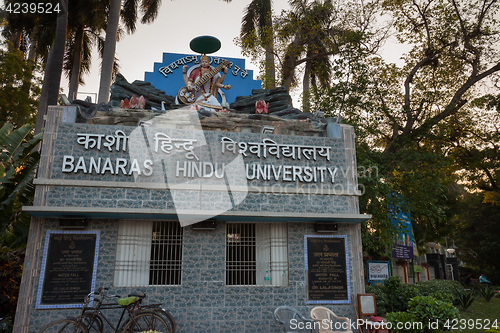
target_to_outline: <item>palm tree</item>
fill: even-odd
[[[242,25],[240,35],[243,48],[251,49],[255,49],[258,45],[262,45],[265,49],[265,75],[264,82],[265,88],[274,88],[275,86],[276,77],[274,59],[273,25],[272,18],[272,0],[252,0],[246,9],[245,14],[242,20]]]
[[[327,85],[330,77],[330,62],[329,57],[338,52],[338,48],[329,34],[331,28],[333,8],[331,1],[315,1],[310,4],[303,0],[291,0],[290,3],[293,8],[288,17],[281,26],[279,35],[283,37],[291,40],[286,48],[282,68],[282,84],[289,90],[296,82],[295,73],[298,66],[305,63],[304,75],[302,80],[303,92],[303,111],[309,111],[309,92],[311,85],[317,86],[318,82],[322,85]]]
[[[106,28],[106,35],[103,50],[103,57],[101,69],[100,85],[98,95],[98,103],[104,103],[108,102],[111,83],[113,66],[115,58],[116,43],[118,32],[118,27],[120,16],[121,4],[121,0],[111,0],[108,13],[108,20]]]
[[[124,0],[123,10],[121,4],[121,0],[110,0],[108,15],[108,20],[106,28],[106,34],[103,52],[103,58],[101,70],[101,74],[98,98],[98,103],[104,103],[108,102],[111,83],[115,59],[116,41],[117,41],[119,20],[121,16],[128,32],[133,33],[136,28],[136,23],[138,16],[137,12],[140,7],[142,14],[141,23],[150,23],[154,21],[157,16],[161,0],[141,0],[140,5],[138,0]]]
[[[57,16],[56,32],[53,45],[50,50],[47,62],[39,105],[37,115],[35,127],[35,134],[40,133],[43,127],[43,118],[47,111],[48,105],[57,105],[61,77],[62,73],[66,40],[66,35],[68,20],[68,0],[59,0],[60,7],[60,11]]]
[[[138,17],[138,9],[142,12],[141,23],[152,23],[156,18],[161,4],[161,0],[139,0],[123,0],[123,6],[121,6],[121,0],[110,0],[108,15],[108,22],[106,28],[106,35],[102,55],[103,60],[102,62],[100,83],[98,95],[98,103],[104,103],[108,102],[110,89],[113,73],[115,69],[115,53],[118,34],[118,29],[120,17],[122,18],[128,33],[133,33],[136,28],[136,24]],[[222,0],[225,2],[231,2],[231,0]]]
[[[1,19],[5,22],[2,23],[2,30],[1,35],[7,40],[11,42],[13,47],[25,51],[24,48],[25,46],[23,42],[26,41],[26,37],[31,33],[36,25],[40,17],[40,15],[33,14],[29,13],[18,13],[3,11]],[[10,0],[5,1],[5,6],[14,4],[15,1]]]
[[[70,100],[75,99],[77,94],[79,85],[83,83],[82,74],[90,72],[91,52],[92,45],[98,44],[101,40],[100,35],[104,30],[106,18],[105,11],[106,3],[98,0],[78,0],[71,2],[69,9],[69,17],[71,17],[68,29],[68,44],[65,57],[64,69],[69,80],[69,91],[68,93]],[[91,8],[91,10],[86,10],[86,8]]]

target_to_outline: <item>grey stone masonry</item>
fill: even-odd
[[[119,220],[91,220],[88,230],[101,230],[101,236],[96,287],[108,287],[110,294],[126,295],[132,291],[147,293],[146,303],[161,303],[174,317],[178,326],[176,332],[181,333],[195,332],[206,333],[264,333],[282,332],[273,318],[273,312],[278,306],[287,305],[295,307],[307,317],[314,305],[306,305],[304,259],[304,234],[314,234],[313,224],[288,223],[288,287],[270,286],[225,286],[224,223],[217,223],[215,231],[195,231],[188,227],[184,228],[183,264],[182,269],[182,283],[178,286],[159,286],[118,288],[113,286],[113,277],[117,235]],[[32,304],[29,331],[34,333],[46,323],[61,318],[78,315],[78,309],[46,309],[36,310]],[[340,224],[338,233],[347,235],[350,253],[355,255],[349,256],[350,274],[352,278],[360,274],[355,268],[359,263],[356,255],[357,247],[357,230],[352,225]],[[352,304],[326,305],[340,316],[346,316],[355,320],[355,312]],[[58,228],[57,220],[46,220],[42,233]],[[354,286],[360,281],[351,281],[351,294],[359,292]],[[118,319],[109,311],[105,314],[116,320]],[[41,267],[37,267],[37,272],[39,277]]]
[[[57,319],[78,315],[78,309],[64,308],[41,308],[36,305],[40,290],[46,236],[49,231],[63,230],[59,219],[70,217],[85,218],[88,223],[84,230],[100,234],[94,288],[107,287],[110,294],[126,295],[135,291],[147,293],[146,303],[161,303],[176,319],[178,333],[265,333],[281,332],[273,316],[274,309],[282,305],[294,306],[307,318],[314,305],[308,302],[305,237],[325,235],[315,231],[315,223],[336,223],[339,227],[334,236],[344,238],[346,246],[347,290],[353,298],[364,291],[364,280],[360,223],[370,217],[359,212],[359,197],[353,127],[319,119],[284,119],[270,115],[258,115],[223,113],[203,114],[180,109],[160,114],[144,110],[114,110],[110,112],[100,112],[86,123],[76,123],[67,115],[76,114],[66,107],[49,107],[33,206],[22,208],[34,216],[31,224],[14,333],[37,332],[43,325]],[[180,285],[147,285],[139,287],[119,287],[114,283],[117,272],[118,231],[125,225],[138,226],[146,221],[157,220],[177,223],[184,214],[200,221],[212,216],[216,221],[214,230],[196,230],[191,226],[183,226],[181,278]],[[248,285],[242,286],[226,285],[226,225],[231,222],[256,223],[284,223],[286,232],[286,283],[282,286]],[[326,304],[338,315],[356,320],[354,305],[351,299]],[[105,314],[117,319],[110,311]]]
[[[339,216],[359,214],[355,155],[352,126],[338,124],[341,137],[326,137],[326,125],[321,128],[307,120],[285,120],[268,116],[261,119],[249,119],[247,115],[237,115],[221,113],[201,120],[200,132],[193,128],[192,119],[183,117],[182,109],[168,112],[168,117],[159,116],[146,120],[147,127],[91,124],[59,123],[56,129],[44,143],[51,147],[45,172],[36,179],[39,190],[38,206],[70,212],[82,211],[103,212],[125,209],[134,214],[153,213],[170,215],[181,209],[196,211],[203,210],[212,211],[223,210],[227,198],[224,193],[225,187],[203,175],[190,175],[207,167],[225,168],[236,156],[223,142],[230,142],[242,152],[244,166],[240,171],[247,174],[243,189],[231,189],[237,196],[242,190],[246,198],[227,211],[226,215],[251,215],[256,212],[264,212],[281,216],[314,216],[324,218],[333,214]],[[169,165],[170,171],[165,171],[165,165],[172,161],[173,153],[163,154],[156,143],[143,144],[145,134],[151,142],[158,133],[187,140],[206,141],[206,146],[194,147],[192,159],[176,156],[178,163]],[[280,134],[255,133],[255,129],[271,126]],[[238,178],[240,174],[229,171],[224,176],[232,185],[231,178]],[[174,194],[168,189],[173,183],[178,186]],[[152,175],[145,176],[146,172],[152,170]],[[144,116],[145,111],[137,111],[140,115]],[[175,175],[172,168],[177,168]]]

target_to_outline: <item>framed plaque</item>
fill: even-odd
[[[368,294],[358,294],[358,307],[359,317],[362,318],[367,315],[377,315],[376,306],[375,294],[371,293],[366,293]]]
[[[348,251],[347,240],[346,236],[327,235],[321,236],[311,236],[305,235],[305,259],[306,281],[306,304],[336,304],[351,303],[350,286],[349,265],[347,255]]]
[[[94,290],[96,273],[99,242],[99,231],[69,231],[49,230],[46,235],[41,272],[38,290],[36,305],[36,309],[47,308],[65,308],[78,307],[82,306],[85,296]]]

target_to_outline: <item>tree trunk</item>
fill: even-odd
[[[9,41],[14,45],[12,46],[16,49],[20,49],[22,34],[22,30],[12,33],[11,35],[9,39]]]
[[[32,33],[32,35],[30,37],[31,44],[28,52],[28,60],[35,62],[36,60],[37,55],[36,52],[37,41],[33,37],[34,33]]]
[[[265,73],[266,77],[265,84],[265,88],[270,89],[274,89],[276,86],[276,76],[275,72],[274,53],[274,46],[272,40],[270,40],[267,44],[265,54]],[[272,32],[271,35],[272,37]]]
[[[75,37],[75,45],[73,57],[73,62],[71,72],[71,76],[69,82],[69,86],[68,97],[70,101],[75,100],[77,96],[80,79],[80,70],[82,57],[83,41],[84,32],[82,28],[77,31]]]
[[[274,36],[272,19],[271,0],[268,4],[269,12],[264,15],[266,15],[265,26],[260,28],[265,30],[263,34],[266,46],[265,49],[265,73],[266,77],[265,82],[265,88],[270,89],[274,89],[276,86],[276,79],[274,57]]]
[[[305,67],[303,79],[303,89],[302,104],[303,112],[310,112],[310,84],[311,78],[310,80],[311,72],[311,61],[307,61],[305,65]]]
[[[297,53],[298,47],[301,42],[300,36],[301,30],[299,27],[299,32],[295,34],[294,40],[289,48],[289,52],[286,54],[283,62],[284,64],[282,71],[282,85],[285,86],[288,91],[290,91],[291,86],[294,79],[294,75],[297,64]]]
[[[265,88],[270,89],[274,89],[276,86],[275,63],[274,65],[274,49],[272,44],[268,44],[266,48],[265,63],[265,72],[266,77]]]
[[[39,133],[43,130],[44,117],[47,112],[48,105],[57,105],[59,93],[60,83],[62,73],[64,56],[66,41],[66,35],[68,19],[68,0],[60,0],[61,10],[57,16],[57,20],[55,38],[48,57],[40,99],[36,120],[35,130],[35,134]]]
[[[112,77],[115,55],[117,34],[121,7],[121,0],[111,0],[107,27],[106,28],[106,37],[104,45],[99,92],[98,95],[98,103],[107,103],[109,99],[109,95]]]

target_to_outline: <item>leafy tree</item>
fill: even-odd
[[[495,173],[498,168],[498,136],[494,120],[480,127],[482,120],[477,111],[480,101],[497,101],[491,93],[495,86],[490,84],[490,91],[484,89],[491,80],[495,84],[500,66],[500,55],[496,47],[500,35],[495,15],[500,6],[497,1],[463,1],[448,0],[418,1],[384,1],[382,9],[393,17],[399,41],[413,46],[403,59],[405,63],[402,67],[386,63],[363,48],[352,45],[338,57],[332,59],[332,77],[330,88],[315,91],[313,104],[316,109],[326,110],[333,116],[342,116],[346,122],[355,125],[358,143],[358,164],[365,168],[378,169],[377,179],[359,179],[369,184],[360,203],[361,209],[375,216],[365,226],[364,243],[372,246],[370,250],[380,254],[388,252],[392,232],[389,227],[387,209],[391,204],[388,195],[393,192],[400,193],[406,200],[410,208],[416,240],[420,242],[439,239],[449,232],[451,215],[456,211],[461,194],[456,183],[466,181],[477,186],[488,185],[492,190],[496,181]],[[369,34],[363,34],[361,44],[373,37]]]
[[[392,131],[389,135],[385,150],[391,152],[401,149],[409,142],[417,142],[432,135],[437,125],[456,116],[455,121],[459,120],[460,114],[474,97],[481,96],[479,85],[500,71],[500,54],[497,47],[500,38],[498,21],[495,16],[499,9],[500,5],[496,0],[442,0],[438,1],[428,0],[417,2],[409,0],[402,1],[385,1],[384,6],[395,18],[395,26],[398,32],[397,36],[400,42],[414,44],[413,50],[405,57],[406,64],[403,69],[404,81],[404,95],[399,108],[388,110],[388,123]]]
[[[28,236],[30,216],[21,210],[23,205],[28,205],[33,201],[34,193],[33,177],[40,157],[40,153],[33,148],[40,143],[42,134],[32,136],[33,125],[25,125],[16,129],[11,123],[6,123],[0,130],[0,318],[2,318],[2,326],[8,330],[14,321],[18,293],[21,281],[21,277],[24,258],[24,249]]]
[[[33,122],[36,112],[36,108],[40,82],[36,78],[34,74],[34,67],[32,63],[24,59],[24,55],[21,51],[10,46],[7,46],[7,50],[0,49],[0,121],[3,124],[9,122],[17,126],[20,126],[27,122]]]
[[[283,12],[280,18],[275,19],[278,43],[280,51],[282,84],[289,89],[298,85],[297,74],[303,72],[302,87],[303,111],[310,111],[310,87],[325,89],[333,77],[333,60],[347,56],[354,50],[361,49],[369,53],[375,52],[387,34],[387,28],[384,24],[375,29],[375,17],[378,13],[374,2],[360,3],[353,1],[338,3],[332,0],[318,0],[310,2],[301,0],[290,1],[292,10]]]
[[[482,193],[465,193],[453,221],[456,227],[454,231],[453,238],[457,247],[457,256],[464,262],[466,266],[472,268],[477,272],[483,272],[487,275],[489,280],[497,284],[500,283],[500,265],[496,251],[500,246],[500,235],[498,225],[498,221],[500,221],[500,206],[484,202]]]
[[[69,2],[68,13],[67,41],[64,58],[64,70],[69,80],[69,98],[76,96],[79,84],[83,83],[82,75],[89,72],[91,59],[91,48],[104,42],[101,35],[104,30],[106,22],[106,1],[90,0],[85,1],[77,0]],[[3,34],[7,38],[17,31],[22,31],[25,40],[29,40],[30,44],[30,51],[28,55],[29,59],[43,63],[47,61],[50,48],[54,41],[55,33],[57,26],[56,13],[44,15],[26,14],[8,14],[7,15],[8,22],[7,29],[4,29]],[[19,15],[23,17],[23,21],[18,19]]]
[[[42,15],[38,15],[34,13],[11,13],[4,11],[2,20],[4,21],[3,28],[1,33],[3,37],[11,43],[14,48],[26,52],[27,50],[27,44],[29,37],[34,31],[40,19],[47,15],[53,20],[54,15],[50,14]],[[4,7],[17,3],[13,0],[4,0]],[[25,3],[31,3],[35,1],[25,1]]]
[[[500,130],[499,126],[500,122],[500,114],[493,104],[495,100],[494,96],[488,95],[477,100],[472,103],[476,107],[469,121],[462,126],[458,127],[451,127],[449,134],[450,138],[458,137],[458,139],[450,140],[450,154],[462,167],[462,178],[465,185],[471,191],[481,191],[484,197],[484,202],[499,206],[500,204],[500,187],[499,183],[500,179]]]

